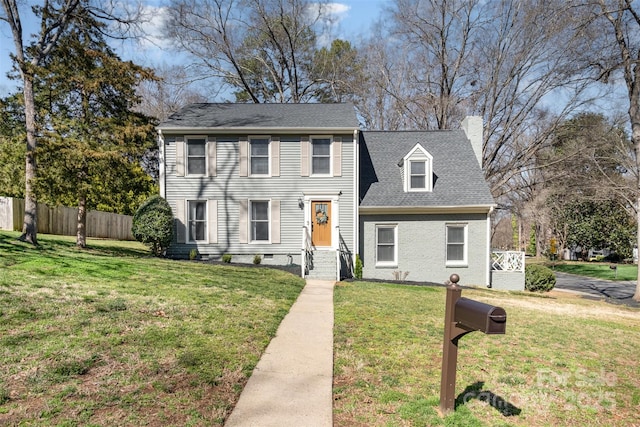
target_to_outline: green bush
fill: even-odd
[[[547,292],[554,288],[556,281],[555,275],[551,269],[542,265],[527,265],[525,268],[525,289],[532,292]]]
[[[147,245],[151,248],[153,254],[161,257],[170,244],[173,236],[173,213],[167,201],[157,194],[148,198],[137,210],[133,218],[132,233],[137,240]]]
[[[194,248],[195,249],[191,249],[189,253],[189,259],[192,260],[196,260],[199,258],[199,254],[198,250]]]
[[[222,261],[225,263],[231,263],[232,257],[232,255],[230,254],[224,254],[222,257]]]
[[[262,259],[260,255],[255,255],[253,259],[253,264],[257,264],[255,265],[261,264]]]
[[[359,255],[360,254],[356,254],[355,266],[354,271],[355,278],[360,279],[362,278],[363,270],[363,266],[362,261]]]

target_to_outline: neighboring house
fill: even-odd
[[[407,280],[444,282],[453,272],[460,274],[465,284],[489,284],[489,217],[493,202],[473,148],[467,135],[475,142],[475,150],[482,150],[482,121],[478,118],[469,118],[463,125],[466,131],[394,132],[360,131],[353,106],[349,104],[193,104],[171,116],[158,127],[160,139],[160,192],[173,208],[176,219],[175,241],[169,249],[168,256],[187,257],[194,248],[204,258],[219,259],[225,254],[231,254],[234,261],[251,263],[257,254],[264,264],[299,264],[304,276],[337,279],[352,276],[356,253],[360,253],[365,278],[393,279],[408,271]]]

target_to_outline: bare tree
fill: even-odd
[[[388,40],[388,47],[369,56],[377,66],[368,78],[380,86],[386,101],[377,105],[386,109],[389,104],[402,115],[394,123],[401,127],[428,129],[455,128],[466,114],[481,115],[485,121],[485,137],[483,149],[483,167],[495,198],[503,203],[505,196],[527,182],[522,177],[535,163],[535,153],[547,143],[555,127],[597,94],[586,91],[592,83],[585,75],[584,54],[580,56],[583,37],[575,32],[570,7],[562,0],[502,0],[491,2],[472,0],[397,0],[387,12],[387,37],[376,35],[377,39]],[[391,49],[396,55],[385,55]]]
[[[601,49],[589,51],[592,55],[596,55],[591,62],[592,68],[596,72],[593,76],[596,80],[606,83],[615,83],[616,75],[622,75],[626,89],[629,105],[628,113],[631,130],[631,138],[634,154],[633,174],[635,179],[634,186],[634,199],[632,205],[636,212],[636,222],[640,225],[640,47],[640,40],[638,36],[640,29],[640,8],[637,3],[631,0],[577,0],[576,4],[585,7],[588,11],[590,19],[586,20],[585,31],[596,31],[600,37],[594,45]],[[640,302],[640,269],[639,267],[636,289],[633,299]],[[640,227],[638,227],[637,245],[640,249]]]
[[[457,125],[464,114],[460,107],[471,93],[468,89],[475,79],[470,56],[482,21],[487,18],[482,9],[482,2],[478,0],[455,0],[451,1],[433,0],[397,0],[389,10],[391,26],[390,33],[402,43],[410,47],[405,57],[412,64],[411,73],[408,78],[414,89],[404,104],[405,110],[421,128],[450,129],[453,125]]]
[[[255,102],[304,102],[315,98],[318,82],[312,78],[312,64],[317,43],[317,29],[321,24],[324,11],[321,3],[304,0],[174,0],[170,3],[166,32],[179,49],[187,52],[196,59],[200,75],[215,79],[234,88],[237,100]]]
[[[137,109],[144,114],[162,121],[186,105],[191,103],[206,102],[207,98],[198,91],[193,88],[192,82],[184,68],[176,65],[170,66],[163,65],[155,68],[155,73],[158,79],[145,81],[139,86],[138,91],[141,101]]]

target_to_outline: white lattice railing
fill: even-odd
[[[525,252],[507,251],[496,251],[491,253],[491,270],[505,271],[524,272],[525,262]]]

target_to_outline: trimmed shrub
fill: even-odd
[[[525,268],[525,289],[532,292],[547,292],[554,288],[556,281],[555,275],[551,269],[542,265],[527,265]]]
[[[362,278],[363,270],[363,266],[362,261],[359,255],[360,254],[356,254],[354,273],[355,278],[360,279]]]
[[[232,255],[230,254],[223,254],[222,259],[223,262],[226,263],[231,263],[232,257]]]
[[[253,264],[257,264],[255,265],[261,264],[262,259],[260,255],[255,255],[253,259]]]
[[[132,233],[137,240],[149,246],[153,254],[157,256],[162,256],[172,241],[173,233],[173,213],[167,201],[157,194],[148,198],[137,210],[133,218]]]

